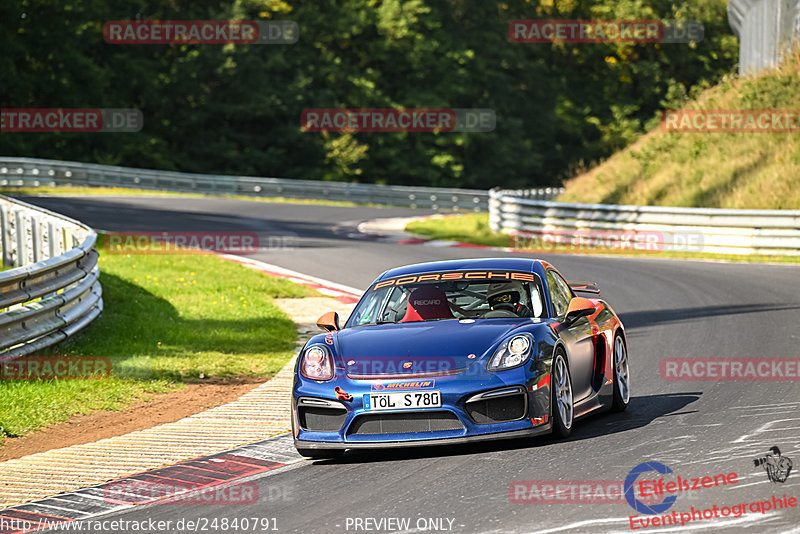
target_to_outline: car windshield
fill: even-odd
[[[469,281],[465,280],[397,285],[393,285],[370,290],[354,311],[345,327],[380,324],[431,321],[454,319],[531,318],[541,317],[544,309],[540,283],[537,277],[535,282],[515,280],[501,282],[482,280]]]

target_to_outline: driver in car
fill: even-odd
[[[525,291],[523,285],[519,282],[504,282],[502,283],[493,283],[488,286],[487,293],[487,299],[490,309],[484,316],[488,318],[495,317],[531,317],[533,312],[525,305],[521,303]]]

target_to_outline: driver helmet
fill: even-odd
[[[524,293],[524,288],[521,282],[507,282],[493,283],[489,284],[487,291],[487,300],[491,310],[502,309],[506,309],[517,312]]]

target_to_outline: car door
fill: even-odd
[[[592,339],[592,329],[588,317],[582,317],[568,325],[563,323],[569,303],[573,294],[565,280],[554,270],[548,269],[546,273],[553,315],[557,320],[562,321],[559,331],[560,336],[564,340],[568,356],[574,401],[579,401],[589,396],[592,392],[591,383],[595,357],[594,346]]]

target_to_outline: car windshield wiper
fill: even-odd
[[[396,321],[386,320],[378,320],[378,321],[366,323],[359,324],[353,326],[359,326],[357,327],[364,326],[377,325],[392,324],[396,324]]]

